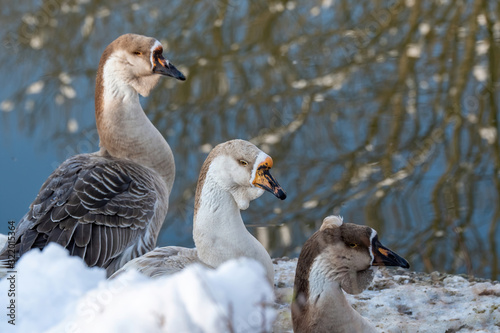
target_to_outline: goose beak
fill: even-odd
[[[185,77],[177,68],[161,55],[156,56],[155,54],[153,61],[154,66],[153,67],[153,73],[172,77],[177,79],[183,81],[186,79]]]
[[[398,266],[406,269],[410,267],[409,262],[391,250],[385,247],[379,242],[377,237],[375,237],[372,242],[372,246],[371,246],[374,259],[372,265],[375,266]]]
[[[252,183],[255,186],[257,186],[269,192],[270,192],[278,198],[282,200],[286,199],[286,193],[270,173],[269,171],[273,164],[272,160],[269,156],[265,161],[258,165],[255,175],[255,178]]]

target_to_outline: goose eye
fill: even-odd
[[[349,247],[352,248],[356,248],[357,246],[357,244],[355,243],[349,243]]]
[[[142,55],[142,53],[138,51],[133,52],[134,55],[138,55],[138,56]]]
[[[248,162],[244,160],[241,160],[239,161],[240,165],[245,166],[249,165],[248,164]]]

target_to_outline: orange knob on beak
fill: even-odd
[[[269,170],[273,166],[273,162],[272,158],[268,156],[264,161],[257,166],[255,177],[252,184],[272,193],[278,198],[282,200],[286,199],[286,193],[270,173]]]

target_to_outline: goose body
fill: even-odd
[[[378,239],[377,233],[373,228],[343,222],[341,218],[336,216],[330,216],[325,218],[319,231],[312,235],[304,245],[298,260],[294,286],[294,297],[292,303],[292,317],[294,332],[299,333],[310,333],[335,332],[339,333],[356,332],[368,333],[377,332],[376,328],[351,307],[344,295],[343,290],[351,294],[358,294],[368,287],[373,278],[372,266],[397,266],[409,268],[408,262],[392,251],[382,246]]]
[[[95,104],[96,123],[100,139],[100,150],[96,153],[76,155],[63,162],[46,180],[27,214],[22,218],[16,229],[15,250],[17,258],[33,248],[42,248],[51,242],[56,242],[67,248],[71,254],[82,257],[89,266],[105,267],[109,275],[133,258],[141,255],[154,248],[159,231],[168,210],[168,201],[175,177],[175,166],[172,152],[167,142],[146,116],[139,102],[139,94],[146,97],[157,84],[161,76],[169,76],[182,80],[186,79],[162,54],[162,46],[156,39],[134,34],[126,34],[113,41],[104,51],[99,64],[96,81]],[[0,259],[6,259],[9,254],[5,252],[0,255]]]
[[[259,241],[249,233],[245,226],[241,216],[240,210],[247,209],[251,201],[261,196],[265,189],[281,199],[286,199],[286,194],[269,172],[273,164],[272,159],[254,145],[244,140],[232,140],[219,145],[212,150],[202,166],[196,190],[193,224],[193,233],[196,249],[189,249],[174,247],[159,248],[129,262],[116,275],[131,268],[150,276],[156,276],[173,273],[192,263],[197,262],[214,268],[231,259],[242,257],[253,258],[262,264],[266,270],[268,279],[272,285],[274,276],[274,268],[269,254]]]

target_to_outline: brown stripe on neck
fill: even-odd
[[[157,40],[153,38],[134,34],[125,34],[116,39],[106,47],[100,59],[96,77],[95,96],[95,111],[97,127],[99,132],[99,126],[104,110],[104,67],[111,54],[118,50],[137,50],[149,55],[151,48]],[[146,43],[145,39],[150,40]]]
[[[292,312],[296,312],[296,316],[303,315],[306,310],[306,303],[309,298],[309,278],[314,261],[323,251],[329,244],[335,243],[336,239],[340,239],[340,235],[337,228],[325,228],[327,229],[317,231],[307,240],[302,249],[299,257],[295,276],[293,300]]]
[[[212,162],[218,154],[218,150],[217,147],[213,148],[205,160],[201,168],[197,185],[195,197],[194,213],[193,220],[193,224],[197,223],[196,222],[197,212],[199,208],[201,201],[201,195],[202,191],[206,178],[209,168]]]
[[[108,45],[101,56],[97,72],[95,90],[95,114],[97,126],[99,132],[99,124],[101,123],[102,115],[104,111],[104,77],[103,79],[104,71],[104,66],[106,62],[114,50],[114,43],[110,43],[112,44]]]

